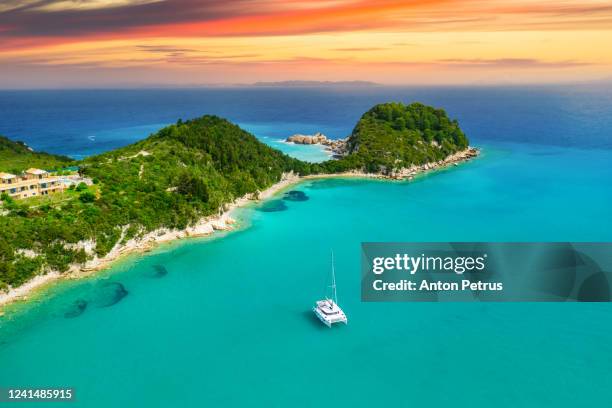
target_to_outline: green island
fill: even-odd
[[[19,286],[36,276],[50,271],[65,272],[73,265],[81,265],[95,257],[104,257],[116,246],[162,228],[182,230],[204,218],[219,215],[225,206],[239,198],[249,195],[256,198],[258,193],[281,181],[287,173],[301,176],[338,174],[350,172],[388,176],[410,167],[414,171],[433,168],[431,164],[445,165],[467,159],[477,154],[473,148],[468,154],[468,140],[455,120],[449,119],[445,111],[420,104],[387,103],[375,106],[363,115],[346,141],[345,153],[342,157],[317,164],[300,161],[268,146],[246,131],[224,119],[208,115],[188,121],[181,120],[134,144],[77,161],[61,156],[34,152],[22,143],[0,138],[0,172],[17,173],[37,166],[59,175],[68,166],[78,166],[78,176],[89,179],[91,183],[79,183],[53,195],[15,199],[5,192],[1,195],[0,218],[0,291]],[[89,242],[89,252],[84,248],[83,242]]]

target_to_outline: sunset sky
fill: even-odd
[[[586,81],[612,78],[612,1],[590,0],[489,0],[427,0],[423,1],[309,0],[1,0],[0,5],[0,88],[83,87],[229,84],[289,80],[364,80],[387,84],[470,84]]]

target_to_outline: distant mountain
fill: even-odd
[[[19,173],[28,168],[32,167],[46,169],[53,169],[59,167],[64,167],[73,161],[70,157],[56,155],[40,152],[36,152],[24,143],[17,141],[12,141],[5,137],[0,135],[0,172]]]
[[[379,86],[379,84],[373,82],[363,81],[317,81],[295,80],[290,81],[268,82],[257,82],[251,85],[253,86],[260,87],[326,87],[330,86],[353,87],[364,87]]]

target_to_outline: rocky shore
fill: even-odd
[[[393,179],[411,179],[416,175],[425,171],[438,169],[453,165],[458,165],[458,163],[469,160],[478,156],[480,152],[477,148],[469,147],[468,148],[448,156],[443,160],[436,162],[432,162],[417,166],[416,164],[408,168],[403,168],[392,172],[386,177]]]
[[[347,154],[347,139],[329,139],[323,133],[318,132],[313,135],[308,135],[296,134],[291,136],[286,139],[286,142],[298,144],[311,145],[317,144],[325,146],[327,150],[329,150],[334,158],[338,158]]]
[[[367,178],[383,180],[393,180],[397,181],[406,180],[411,180],[418,175],[452,166],[457,166],[461,163],[469,161],[480,154],[480,150],[473,147],[468,148],[447,157],[446,159],[417,166],[415,165],[408,168],[404,168],[393,171],[388,174],[380,173],[371,173],[360,170],[356,170],[340,173],[330,174],[312,175],[304,177],[306,179],[319,179],[335,177],[346,177]]]

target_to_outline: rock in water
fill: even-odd
[[[80,299],[76,299],[64,314],[65,319],[66,318],[74,318],[79,316],[86,310],[88,303],[86,300]]]
[[[122,284],[118,282],[106,282],[100,286],[95,293],[95,298],[93,303],[98,307],[106,307],[111,306],[117,303],[127,296],[128,292]]]
[[[309,198],[304,192],[300,191],[293,190],[288,192],[284,195],[283,199],[289,201],[305,201],[309,200]]]
[[[265,212],[277,212],[284,211],[288,209],[287,205],[285,204],[283,200],[272,200],[266,202],[261,206],[257,209],[260,211]]]
[[[296,134],[291,136],[286,139],[287,142],[298,144],[323,144],[328,141],[327,137],[319,132],[313,135],[308,135]]]

